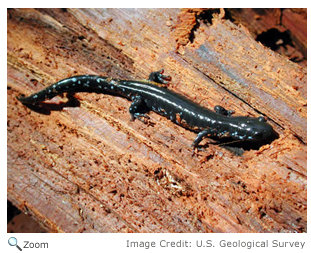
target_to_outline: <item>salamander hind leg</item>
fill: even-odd
[[[164,69],[161,69],[161,70],[153,72],[150,74],[148,80],[158,83],[163,84],[168,84],[170,80],[171,82],[171,77],[169,76],[163,75],[164,71]]]
[[[133,101],[129,109],[129,111],[131,115],[131,121],[134,121],[136,118],[145,123],[149,123],[147,121],[142,118],[150,119],[149,118],[149,116],[144,113],[148,111],[143,99],[141,96],[137,95],[137,96],[132,97],[132,101]]]

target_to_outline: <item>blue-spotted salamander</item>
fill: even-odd
[[[269,139],[274,133],[272,126],[267,123],[264,117],[261,116],[257,118],[245,116],[231,116],[232,111],[228,111],[220,106],[216,106],[213,111],[205,108],[195,103],[183,96],[171,90],[167,89],[167,83],[171,80],[170,76],[165,76],[162,70],[150,73],[149,80],[138,81],[134,80],[122,80],[94,75],[83,75],[70,77],[62,80],[42,90],[27,97],[20,97],[18,98],[23,104],[34,105],[63,93],[89,92],[106,93],[124,97],[132,101],[129,110],[133,121],[136,118],[144,122],[144,118],[149,118],[145,113],[151,110],[169,119],[175,123],[185,128],[198,133],[191,146],[197,147],[204,137],[216,138],[217,139],[228,138],[234,141],[261,141]]]

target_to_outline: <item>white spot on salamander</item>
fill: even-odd
[[[76,78],[72,78],[72,82],[76,82],[78,80]]]

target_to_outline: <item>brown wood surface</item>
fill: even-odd
[[[226,9],[226,16],[229,16],[234,23],[243,24],[250,32],[253,38],[264,43],[265,39],[262,38],[270,39],[267,41],[270,47],[273,47],[275,51],[289,58],[298,63],[303,67],[307,67],[307,9],[303,9],[295,8],[287,9],[273,8],[269,9],[261,8],[242,8],[240,9]]]
[[[305,69],[256,42],[244,26],[239,26],[224,18],[224,12],[214,16],[211,24],[202,21],[196,22],[200,10],[161,9],[106,9],[102,10],[84,9],[57,10],[53,9],[9,9],[7,15],[8,21],[7,52],[8,56],[7,113],[8,199],[20,209],[29,214],[51,232],[307,232],[307,75]],[[51,100],[53,110],[49,112],[31,110],[20,103],[15,97],[21,94],[28,95],[64,78],[79,74],[98,74],[117,78],[140,79],[147,78],[149,73],[162,68],[173,78],[170,88],[209,108],[218,104],[234,110],[237,115],[266,116],[269,122],[279,134],[279,138],[257,150],[251,149],[238,156],[218,145],[208,145],[204,151],[193,152],[190,146],[196,135],[151,112],[152,125],[148,126],[139,121],[131,122],[128,110],[130,102],[122,98],[103,94],[85,93],[76,94],[79,104],[66,104],[67,99],[58,97]]]

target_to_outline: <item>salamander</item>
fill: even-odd
[[[132,102],[129,108],[129,112],[132,120],[138,119],[146,123],[146,119],[149,119],[147,112],[153,111],[169,119],[173,122],[187,129],[198,133],[192,144],[193,147],[197,147],[204,137],[217,139],[228,138],[234,141],[259,141],[268,140],[274,133],[272,126],[268,124],[263,116],[256,117],[242,116],[231,116],[232,112],[223,108],[222,106],[215,106],[214,111],[203,107],[178,93],[167,88],[167,84],[171,80],[170,76],[163,75],[164,69],[151,73],[148,80],[137,81],[135,80],[123,80],[94,75],[80,75],[64,79],[42,90],[27,97],[22,96],[18,98],[24,105],[37,105],[45,101],[63,93],[90,92],[104,93],[124,97]]]

